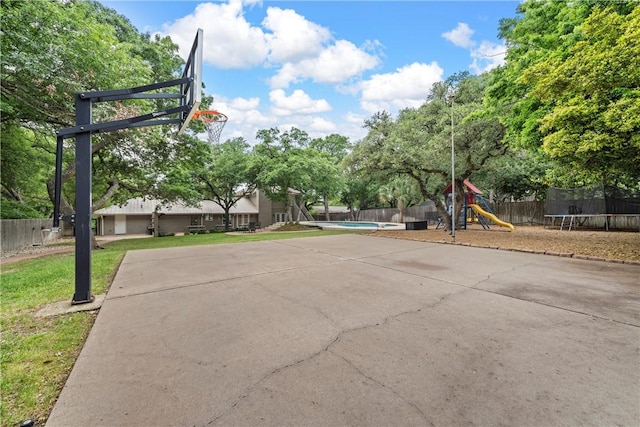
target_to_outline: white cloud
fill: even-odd
[[[241,0],[231,0],[227,3],[202,3],[197,6],[193,13],[163,26],[163,33],[170,36],[180,47],[181,56],[185,58],[192,44],[196,28],[204,28],[204,41],[203,60],[207,63],[219,68],[227,69],[232,68],[247,68],[262,64],[269,50],[265,35],[260,28],[252,26],[243,16],[242,4]]]
[[[348,112],[344,117],[347,122],[353,124],[362,125],[367,117],[363,116],[364,115],[354,113],[352,112]]]
[[[443,33],[442,36],[443,37],[451,42],[455,45],[459,47],[466,48],[470,48],[474,46],[475,42],[471,38],[474,32],[466,23],[458,23],[456,27],[452,30],[448,32]]]
[[[220,95],[215,95],[212,108],[225,114],[229,118],[221,135],[221,141],[236,137],[244,137],[250,143],[254,143],[253,139],[259,129],[273,127],[276,119],[263,113],[260,109],[260,98],[254,98],[247,99],[242,97],[230,99]]]
[[[330,30],[310,21],[293,10],[269,7],[260,27],[254,26],[245,19],[242,6],[258,4],[257,0],[231,0],[227,3],[202,3],[197,5],[193,13],[163,26],[163,35],[169,35],[180,47],[180,55],[185,58],[191,46],[196,28],[204,28],[204,48],[203,54],[205,63],[224,69],[248,68],[267,65],[281,67],[270,80],[271,88],[287,88],[289,84],[309,79],[321,83],[339,84],[377,66],[381,60],[375,52],[380,46],[379,42],[366,42],[363,49],[344,39],[332,42]]]
[[[327,101],[323,99],[318,100],[314,100],[302,90],[295,90],[290,96],[286,96],[285,90],[277,89],[270,92],[269,95],[272,106],[271,111],[275,114],[279,116],[298,114],[314,114],[324,112],[331,111],[331,107]]]
[[[250,110],[259,108],[260,100],[257,96],[249,99],[239,97],[233,99],[230,104],[231,108],[242,110]]]
[[[471,55],[473,61],[469,68],[477,74],[480,74],[491,70],[505,63],[506,47],[504,44],[498,44],[483,40],[479,47],[471,50]]]
[[[320,117],[313,117],[311,123],[309,123],[309,132],[313,137],[317,137],[317,135],[321,135],[323,137],[333,132],[337,129],[336,125],[332,122],[324,118]]]
[[[361,82],[360,87],[362,92],[361,99],[361,107],[366,111],[373,113],[383,110],[394,112],[403,108],[419,106],[424,102],[433,84],[443,78],[444,70],[434,61],[429,64],[419,63],[414,63],[398,69],[393,73],[379,74],[373,75],[369,80]]]
[[[308,79],[321,83],[337,84],[343,82],[377,66],[381,60],[374,54],[370,54],[346,40],[338,40],[332,45],[325,48],[318,56],[295,63],[286,63],[271,80],[271,86],[275,88],[286,88],[289,84]]]
[[[288,122],[279,124],[278,127],[281,131],[288,131],[293,127],[303,130],[308,134],[310,138],[322,138],[332,133],[337,133],[338,128],[333,122],[325,118],[316,116],[300,116],[290,117]]]
[[[265,35],[270,48],[269,61],[277,63],[294,62],[318,55],[321,51],[324,43],[331,39],[329,30],[317,24],[311,22],[291,9],[284,10],[276,7],[268,7],[267,15],[261,24],[272,33]]]
[[[470,55],[473,60],[469,67],[474,73],[479,74],[486,72],[503,64],[506,52],[506,46],[503,44],[498,44],[485,40],[478,45],[472,38],[474,31],[465,23],[458,23],[455,29],[448,32],[443,33],[442,36],[457,46],[462,48],[469,49]]]

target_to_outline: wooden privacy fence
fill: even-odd
[[[543,225],[545,220],[544,213],[545,201],[519,201],[517,202],[509,202],[489,203],[490,206],[496,216],[503,221],[516,225]]]
[[[511,202],[491,203],[490,206],[496,216],[502,220],[515,225],[544,225],[544,201],[525,201],[523,202]],[[368,209],[357,212],[356,220],[360,221],[383,222],[400,222],[400,216],[397,208],[379,208],[377,209]],[[404,222],[419,221],[426,220],[432,223],[436,223],[439,216],[434,205],[421,205],[406,208],[404,212]],[[347,213],[331,214],[332,221],[352,220],[351,215]],[[316,219],[321,220],[325,219],[324,215],[318,215]]]
[[[51,232],[52,219],[6,219],[0,221],[0,227],[1,247],[3,251],[24,247],[42,245],[58,240],[63,234],[62,226],[59,233]]]

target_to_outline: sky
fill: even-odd
[[[285,1],[233,0],[209,2],[199,1],[120,0],[101,2],[127,18],[140,32],[170,36],[180,47],[180,53],[185,59],[199,27],[203,29],[204,41],[202,79],[205,85],[204,94],[215,96],[212,108],[229,116],[220,140],[239,137],[254,145],[257,130],[275,128],[285,131],[293,127],[306,131],[313,138],[321,138],[334,133],[346,136],[355,143],[367,133],[362,124],[375,113],[384,110],[395,116],[403,108],[419,106],[426,99],[432,84],[460,71],[478,74],[503,64],[506,47],[498,37],[499,19],[515,17],[518,1]]]

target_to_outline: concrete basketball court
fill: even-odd
[[[426,425],[447,426],[640,425],[640,266],[356,235],[340,235],[261,242],[127,252],[87,341],[49,419],[48,426],[262,426],[395,426]]]

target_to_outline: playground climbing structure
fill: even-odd
[[[468,180],[463,180],[463,187],[465,195],[464,200],[464,204],[458,224],[462,224],[462,228],[466,229],[468,223],[472,223],[476,222],[482,226],[486,230],[490,229],[490,223],[492,223],[507,228],[511,231],[515,231],[515,227],[510,223],[501,220],[494,214],[487,201],[482,195],[482,192]],[[447,208],[451,213],[451,185],[445,189],[444,194],[446,198]]]

